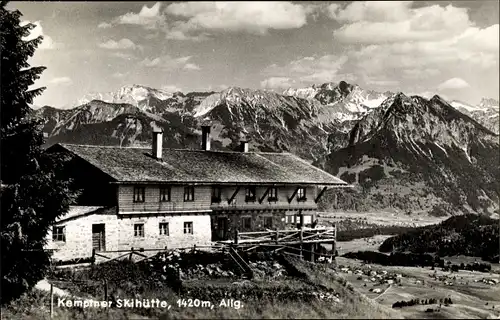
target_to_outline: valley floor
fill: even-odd
[[[338,211],[339,212],[320,212],[320,223],[325,224],[348,220],[355,220],[369,225],[388,226],[417,227],[435,224],[437,224],[450,217],[433,217],[424,212],[416,212],[410,215],[386,211],[370,212],[350,212],[346,211],[342,212]]]
[[[436,299],[451,298],[453,304],[446,306],[437,304],[431,305],[416,305],[399,309],[405,318],[420,318],[475,319],[498,318],[500,314],[500,283],[499,265],[494,266],[491,273],[472,272],[463,270],[451,273],[428,268],[367,265],[360,261],[338,257],[337,262],[342,274],[357,290],[385,306],[390,307],[397,301],[417,299]],[[387,274],[395,274],[400,283],[387,280],[383,283]],[[370,275],[361,271],[369,269]],[[425,312],[431,308],[434,312]]]

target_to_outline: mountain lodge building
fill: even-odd
[[[75,188],[82,191],[75,206],[64,216],[57,220],[48,236],[47,248],[54,250],[53,260],[66,260],[90,257],[93,251],[126,250],[132,248],[183,248],[210,245],[215,241],[231,239],[237,231],[254,231],[296,228],[313,224],[317,217],[318,201],[328,187],[335,188],[350,187],[347,183],[289,153],[250,152],[247,141],[241,142],[241,151],[210,151],[210,126],[202,126],[202,150],[163,149],[163,132],[154,129],[151,149],[127,147],[57,144],[49,148],[47,152],[62,152],[72,157],[67,166],[69,177],[73,179]]]

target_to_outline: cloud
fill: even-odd
[[[287,77],[270,77],[260,82],[261,87],[267,89],[285,89],[291,87],[293,84],[293,80]]]
[[[128,52],[116,51],[118,52],[111,52],[110,54],[111,56],[127,60],[137,59],[136,58],[132,53]]]
[[[196,70],[201,70],[201,69],[198,65],[191,63],[187,63],[183,68],[183,69],[188,70],[193,70],[198,71]]]
[[[425,98],[429,100],[430,99],[436,95],[436,92],[432,91],[419,91],[415,92],[411,91],[406,95],[411,96],[412,96],[416,95]],[[447,101],[449,101],[453,100],[453,99],[441,93],[438,95]]]
[[[460,78],[452,78],[445,81],[438,86],[438,90],[440,91],[445,90],[451,90],[464,89],[470,87],[470,85],[464,80]]]
[[[134,13],[130,12],[117,18],[114,22],[117,24],[135,25],[139,25],[144,27],[147,29],[154,29],[163,24],[165,19],[160,10],[162,5],[159,1],[150,8],[145,5],[142,8],[139,13]]]
[[[184,18],[184,21],[178,21],[170,25],[166,30],[167,38],[180,40],[201,40],[207,38],[205,32],[213,32],[217,31],[228,32],[247,32],[260,35],[266,35],[270,29],[276,30],[295,29],[300,28],[307,24],[307,17],[315,12],[315,7],[287,2],[184,2],[172,3],[166,7],[165,12],[169,15]],[[203,34],[200,39],[199,33]]]
[[[305,57],[299,58],[281,66],[274,64],[264,69],[263,74],[270,77],[264,81],[274,78],[274,82],[278,81],[279,79],[288,78],[294,83],[306,85],[330,82],[340,79],[352,81],[356,78],[351,74],[340,72],[341,70],[348,60],[348,57],[344,55],[327,55],[316,58],[317,57]]]
[[[407,69],[403,69],[402,71],[402,75],[404,78],[411,79],[426,79],[435,76],[439,75],[441,73],[439,69],[431,68],[411,68]]]
[[[182,88],[179,87],[175,85],[163,85],[161,89],[166,91],[169,92],[181,92],[183,91]]]
[[[136,25],[151,30],[160,30],[164,32],[166,39],[177,40],[201,41],[210,39],[214,32],[247,32],[259,35],[266,35],[271,29],[280,30],[300,28],[307,24],[308,17],[316,19],[324,6],[307,4],[295,4],[291,2],[271,2],[258,1],[254,2],[179,2],[171,3],[162,11],[162,3],[158,2],[151,7],[144,5],[138,13],[129,12],[110,21],[99,24],[98,28],[107,28],[118,25]]]
[[[111,23],[103,22],[99,24],[98,27],[99,28],[105,29],[107,28],[111,28],[113,25]]]
[[[31,22],[29,21],[23,21],[19,24],[22,26],[27,25],[25,24],[31,23],[35,26],[34,28],[30,30],[30,32],[29,36],[22,38],[25,41],[29,41],[37,38],[40,36],[44,37],[43,38],[42,42],[40,44],[37,48],[37,50],[48,50],[60,48],[64,47],[61,43],[57,43],[49,36],[45,34],[44,34],[42,26],[40,21]]]
[[[116,78],[122,78],[126,76],[127,74],[126,72],[125,74],[123,73],[117,72],[111,75],[113,76],[111,77]]]
[[[158,29],[166,24],[165,16],[162,14],[161,9],[162,5],[161,2],[156,2],[151,8],[146,5],[144,5],[138,13],[130,12],[115,18],[110,22],[103,22],[98,25],[98,28],[109,28],[118,25],[137,25],[149,30]]]
[[[205,33],[203,33],[196,35],[188,34],[188,31],[177,30],[174,28],[175,29],[165,30],[165,38],[169,40],[194,41],[196,42],[208,40],[211,38]]]
[[[365,84],[371,87],[376,87],[380,88],[387,87],[394,87],[392,88],[399,86],[400,82],[394,79],[391,79],[383,75],[372,77],[365,74],[364,75],[363,73],[362,78]]]
[[[353,2],[343,8],[338,4],[332,4],[328,6],[327,11],[328,15],[333,19],[343,22],[371,21],[372,22],[384,22],[388,21],[395,22],[407,19],[408,15],[408,11],[412,5],[412,1],[375,1],[371,2]]]
[[[341,70],[344,73],[361,75],[358,84],[377,90],[394,90],[412,92],[431,92],[437,89],[445,79],[456,77],[470,83],[477,83],[487,74],[498,77],[499,60],[499,24],[479,28],[470,18],[468,9],[455,7],[451,5],[444,6],[434,5],[414,6],[412,2],[354,2],[347,4],[330,4],[323,12],[341,25],[333,31],[333,40],[344,48],[343,54],[349,58]]]
[[[71,85],[73,83],[71,79],[72,78],[66,77],[57,77],[52,79],[48,82],[51,84],[60,85]]]
[[[100,48],[102,48],[112,50],[117,50],[136,49],[140,49],[141,47],[137,45],[132,41],[130,39],[124,38],[118,41],[111,40],[111,39],[106,42],[98,44]]]
[[[139,65],[146,67],[156,67],[165,69],[169,70],[182,69],[180,68],[193,70],[196,65],[187,62],[191,59],[191,56],[180,57],[178,58],[173,58],[168,55],[164,55],[166,56],[158,57],[153,59],[147,58],[139,62]]]
[[[405,41],[418,41],[447,39],[451,36],[458,36],[471,26],[471,22],[468,16],[467,9],[454,7],[450,5],[443,7],[436,5],[411,9],[412,2],[354,2],[341,9],[337,9],[333,18],[338,21],[348,23],[334,31],[334,38],[342,42],[351,43],[363,43],[372,44]]]

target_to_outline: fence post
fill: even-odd
[[[95,255],[95,248],[93,248],[92,251],[92,257],[91,261],[92,267],[95,263],[95,258],[96,260]]]
[[[239,233],[237,228],[235,231],[235,238],[234,242],[236,246],[238,243],[238,241]]]
[[[335,256],[336,248],[336,241],[332,241],[332,252],[331,259],[333,264],[333,260],[336,260],[336,254]]]
[[[276,244],[278,244],[279,240],[279,231],[277,227],[276,229]]]
[[[196,244],[194,244],[193,247],[193,253],[197,252],[196,251]]]
[[[104,279],[104,301],[108,301],[108,284],[106,279]]]
[[[53,296],[53,285],[51,282],[50,287],[50,318],[53,318],[53,305],[54,301]]]
[[[131,251],[129,256],[129,260],[132,261],[133,251],[134,253],[134,249],[132,246]]]
[[[302,261],[303,257],[303,228],[301,228],[300,231],[300,258]]]

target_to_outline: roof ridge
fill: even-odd
[[[282,154],[287,155],[292,153],[286,152],[263,152],[251,151],[245,152],[230,150],[205,150],[199,149],[177,148],[162,148],[162,150],[188,151],[191,152],[206,152],[223,153],[246,154],[273,154],[277,155]],[[122,147],[118,146],[95,145],[79,144],[63,143],[59,143],[60,145],[65,146],[87,147],[96,148],[124,149],[134,149],[149,150],[149,147],[131,146]]]
[[[104,148],[127,149],[147,149],[149,148],[142,147],[138,147],[126,146],[128,147],[114,146],[96,145],[79,144],[63,143],[57,143],[60,144],[62,146],[70,146],[85,147],[100,148]]]

